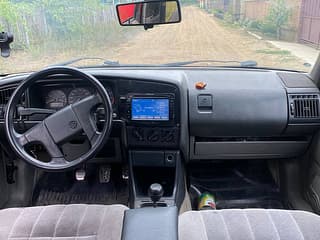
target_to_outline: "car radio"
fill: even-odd
[[[169,99],[167,98],[149,98],[135,97],[131,99],[131,120],[138,121],[168,121],[169,119],[169,108],[170,110],[169,103]]]
[[[174,94],[160,94],[162,95],[154,94],[143,94],[139,95],[133,94],[135,95],[128,95],[126,99],[126,118],[127,122],[138,124],[150,124],[150,123],[158,125],[159,124],[173,124],[175,119],[174,112],[175,99]]]
[[[179,122],[178,115],[175,114],[175,106],[177,103],[174,94],[128,94],[126,97],[122,98],[122,108],[121,112],[127,123],[126,129],[128,145],[132,147],[156,147],[177,148],[179,141]]]

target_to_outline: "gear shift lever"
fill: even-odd
[[[152,201],[154,205],[155,208],[157,205],[157,203],[161,198],[163,196],[164,192],[162,185],[157,183],[153,183],[155,184],[151,184],[148,191],[148,194]]]

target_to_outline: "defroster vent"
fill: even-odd
[[[291,116],[295,119],[309,119],[311,120],[316,119],[320,119],[319,100],[319,94],[291,94],[293,95],[289,95],[290,110]]]

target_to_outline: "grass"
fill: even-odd
[[[258,53],[273,55],[277,55],[286,56],[291,55],[291,52],[286,50],[269,49],[268,49],[260,49],[255,51]]]

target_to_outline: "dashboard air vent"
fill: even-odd
[[[290,95],[290,111],[293,118],[298,119],[318,119],[320,118],[319,99],[319,95],[317,94],[292,94],[294,95]]]
[[[6,105],[8,102],[11,96],[15,89],[15,87],[13,87],[11,88],[1,89],[0,92],[0,105]]]
[[[0,89],[0,119],[2,119],[4,118],[4,114],[6,105],[8,102],[12,94],[15,90],[15,87],[11,87],[11,88]]]

